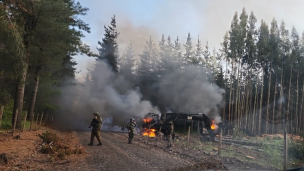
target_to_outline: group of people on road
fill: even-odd
[[[101,133],[101,129],[102,119],[97,111],[93,113],[94,117],[93,120],[92,120],[90,125],[89,128],[92,128],[91,135],[90,143],[88,145],[92,146],[94,141],[95,136],[96,137],[99,143],[98,146],[102,146],[100,131]],[[134,138],[135,129],[137,125],[134,119],[132,117],[128,123],[127,122],[128,136],[128,143],[131,144],[132,142],[133,136]],[[173,147],[172,141],[172,137],[174,129],[174,125],[173,121],[170,121],[166,124],[167,128],[167,138],[168,144],[167,148]]]

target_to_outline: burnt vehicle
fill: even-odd
[[[198,121],[201,126],[199,131],[201,136],[206,136],[203,132],[203,128],[206,128],[207,132],[207,136],[209,136],[210,140],[214,141],[214,138],[217,133],[218,135],[218,125],[215,124],[214,120],[211,119],[206,115],[202,113],[193,114],[181,113],[164,113],[162,114],[148,113],[143,120],[142,129],[142,134],[145,136],[154,137],[162,133],[166,136],[167,132],[167,123],[171,121],[175,122],[177,120],[191,120]]]

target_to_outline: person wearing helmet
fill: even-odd
[[[99,143],[98,146],[101,146],[102,145],[101,140],[100,131],[101,133],[101,127],[102,121],[101,117],[100,117],[98,112],[95,112],[93,113],[94,117],[89,128],[93,127],[92,128],[91,136],[91,140],[89,144],[87,145],[93,145],[93,142],[96,135],[96,137]]]
[[[167,129],[167,139],[168,143],[167,148],[169,148],[174,146],[172,142],[172,138],[174,129],[174,125],[173,121],[169,121],[166,125]]]
[[[133,142],[131,142],[133,138],[135,130],[136,125],[137,127],[135,120],[132,118],[131,118],[129,123],[127,124],[128,134],[129,134],[128,143],[130,144]]]

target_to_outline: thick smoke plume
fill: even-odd
[[[87,128],[93,116],[91,112],[99,112],[102,118],[111,122],[111,126],[121,126],[126,124],[130,118],[134,118],[139,122],[148,112],[159,113],[158,107],[153,106],[149,100],[144,100],[139,88],[132,88],[133,84],[131,83],[122,76],[117,76],[105,62],[99,62],[95,65],[95,69],[91,72],[91,76],[86,78],[85,83],[70,87],[63,91],[64,93],[60,101],[61,108],[57,113],[56,121],[61,128],[82,130]],[[189,66],[182,69],[171,72],[162,76],[157,86],[158,92],[148,92],[152,94],[156,93],[159,101],[156,103],[168,108],[173,112],[196,113],[204,113],[216,120],[216,122],[220,122],[220,119],[218,110],[221,106],[222,102],[222,94],[224,91],[217,86],[210,83],[206,70],[196,66]],[[156,86],[154,84],[147,86]]]
[[[99,62],[96,66],[94,72],[92,72],[92,76],[83,84],[70,87],[64,91],[65,93],[60,100],[61,108],[58,112],[57,117],[58,126],[67,129],[86,129],[90,123],[90,122],[93,117],[92,112],[99,112],[103,119],[109,118],[113,126],[117,125],[120,126],[125,125],[131,117],[138,120],[143,118],[149,112],[159,113],[158,109],[152,106],[150,102],[142,99],[142,96],[138,88],[132,89],[130,83],[122,77],[115,75],[105,62]]]
[[[208,76],[208,70],[202,67],[192,66],[188,66],[183,69],[168,73],[161,81],[160,86],[160,94],[164,103],[168,105],[173,112],[196,113],[204,113],[214,119],[217,123],[221,122],[218,109],[221,108],[223,101],[222,95],[225,91],[214,84],[210,83],[210,76]]]

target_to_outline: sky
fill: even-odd
[[[301,36],[304,29],[304,0],[294,0],[290,1],[284,0],[78,0],[83,7],[89,8],[87,15],[79,17],[91,27],[91,33],[85,33],[85,37],[81,40],[90,46],[92,51],[97,53],[98,42],[103,38],[104,30],[104,26],[110,25],[111,17],[116,16],[117,29],[120,34],[118,38],[119,54],[122,55],[127,46],[132,43],[136,55],[141,53],[147,40],[151,36],[155,44],[160,40],[163,33],[165,37],[170,36],[174,41],[178,35],[181,44],[184,44],[188,33],[190,32],[194,46],[197,42],[198,36],[201,41],[204,48],[208,41],[209,50],[215,49],[218,50],[225,34],[229,30],[232,19],[236,11],[239,15],[244,7],[249,16],[252,11],[257,19],[257,27],[263,19],[269,26],[273,18],[277,20],[279,24],[284,21],[288,30],[292,30],[293,25]],[[74,57],[77,63],[77,73],[76,77],[79,81],[83,81],[86,74],[93,65],[95,60],[89,57],[78,55]]]

